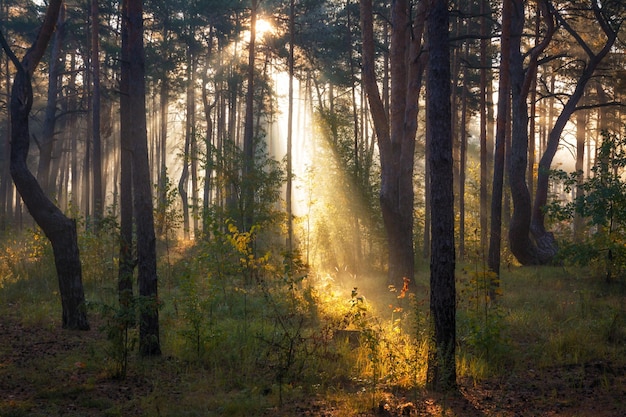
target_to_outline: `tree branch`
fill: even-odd
[[[44,54],[51,37],[55,30],[62,0],[50,0],[44,19],[36,39],[26,53],[22,61],[23,66],[27,73],[31,76]]]
[[[536,74],[538,65],[538,58],[549,45],[555,32],[555,23],[553,17],[548,8],[547,0],[543,0],[538,3],[539,10],[537,12],[543,14],[543,19],[546,25],[546,34],[541,42],[531,49],[530,54],[530,60],[522,88],[522,93],[524,97],[527,97],[533,80]]]
[[[583,105],[575,107],[574,111],[585,110],[590,109],[594,109],[606,107],[614,107],[612,106],[621,107],[626,107],[626,104],[620,102],[614,101],[610,102],[604,103],[588,104],[590,105]]]

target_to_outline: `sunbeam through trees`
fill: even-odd
[[[231,416],[616,416],[626,414],[626,267],[624,260],[624,181],[626,4],[618,0],[521,1],[365,0],[0,0],[0,315],[0,416],[44,415]]]

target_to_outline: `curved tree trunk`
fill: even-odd
[[[548,11],[546,1],[540,2],[540,11],[544,16],[547,28],[545,38],[535,47],[531,50],[528,68],[525,70],[523,66],[524,58],[521,52],[521,40],[524,24],[524,2],[520,0],[513,0],[512,5],[511,28],[511,83],[512,105],[512,136],[509,166],[509,181],[514,210],[510,221],[509,234],[509,243],[511,251],[520,263],[526,265],[547,263],[555,254],[553,237],[550,233],[542,236],[533,233],[534,241],[531,237],[532,206],[530,194],[526,181],[528,158],[528,110],[527,99],[532,80],[536,74],[538,57],[545,49],[550,42],[554,31],[554,22],[552,16]]]
[[[67,218],[49,199],[27,166],[30,140],[29,117],[33,101],[31,77],[48,44],[58,17],[61,0],[50,1],[46,15],[36,39],[20,63],[10,49],[4,38],[0,37],[4,49],[11,58],[17,69],[11,93],[11,153],[10,172],[16,187],[33,218],[41,228],[52,244],[62,303],[62,324],[64,328],[85,330],[90,328],[86,314],[84,293],[82,283],[82,272],[79,253],[75,220]]]
[[[569,119],[577,108],[578,103],[584,93],[587,84],[591,79],[599,65],[612,48],[617,38],[617,30],[611,27],[610,14],[605,15],[597,0],[593,0],[591,6],[596,20],[607,38],[599,52],[595,53],[559,13],[556,9],[552,8],[551,12],[568,32],[576,39],[580,47],[586,52],[588,59],[576,84],[574,91],[565,104],[549,134],[546,149],[539,163],[536,194],[532,214],[532,222],[531,226],[532,232],[542,256],[542,260],[551,260],[556,253],[557,247],[553,235],[545,229],[545,215],[543,209],[547,202],[549,183],[549,172],[552,162],[557,151],[561,136]]]
[[[604,13],[596,0],[591,2],[591,9],[606,37],[605,44],[597,54],[590,47],[549,2],[541,2],[541,8],[548,26],[546,38],[531,53],[530,63],[524,80],[519,41],[512,49],[517,61],[512,70],[514,94],[518,94],[513,110],[514,155],[511,159],[511,187],[515,208],[514,216],[511,222],[509,237],[512,252],[522,264],[544,264],[550,262],[556,254],[558,249],[553,234],[546,230],[544,223],[545,215],[543,209],[547,202],[550,168],[559,145],[561,135],[585,90],[585,86],[591,78],[599,64],[611,49],[616,39],[617,33],[611,26],[608,15]],[[576,84],[574,91],[566,102],[551,131],[542,157],[539,163],[537,183],[534,205],[530,208],[530,196],[523,177],[526,167],[525,157],[528,143],[526,99],[530,83],[536,70],[538,56],[549,42],[554,30],[554,17],[577,42],[588,58]],[[518,0],[516,2],[517,36],[520,37],[523,24],[523,3]]]

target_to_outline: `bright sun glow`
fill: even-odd
[[[263,38],[265,35],[273,33],[275,29],[273,25],[270,21],[261,18],[256,21],[256,34],[258,38]]]

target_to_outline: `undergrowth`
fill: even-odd
[[[383,287],[338,287],[332,274],[325,274],[307,268],[298,253],[281,253],[272,248],[260,251],[261,227],[242,232],[230,223],[213,225],[211,236],[192,245],[171,246],[171,257],[159,267],[168,269],[171,282],[160,294],[163,359],[141,359],[135,350],[136,326],[140,299],[124,310],[117,305],[115,255],[98,257],[94,254],[113,243],[88,235],[81,238],[81,255],[99,264],[85,269],[85,287],[92,306],[90,316],[100,333],[81,356],[67,358],[72,373],[91,368],[104,380],[143,378],[151,381],[154,388],[134,403],[148,415],[261,415],[269,409],[306,398],[342,398],[352,412],[364,412],[376,408],[385,391],[397,392],[411,400],[423,390],[429,337],[428,293],[395,293]],[[501,292],[496,302],[489,297],[494,277],[479,264],[470,263],[458,269],[458,376],[478,382],[487,378],[508,376],[528,367],[576,366],[599,360],[622,362],[626,332],[625,289],[587,275],[583,269],[572,270],[561,267],[513,268],[504,270],[499,285]],[[32,230],[24,238],[3,241],[0,262],[0,297],[3,313],[18,310],[21,322],[54,329],[59,303],[51,251],[44,238]],[[119,405],[108,402],[93,406],[108,409],[108,415],[124,415]],[[416,275],[416,288],[426,288],[427,272]],[[35,382],[44,393],[44,382]]]

